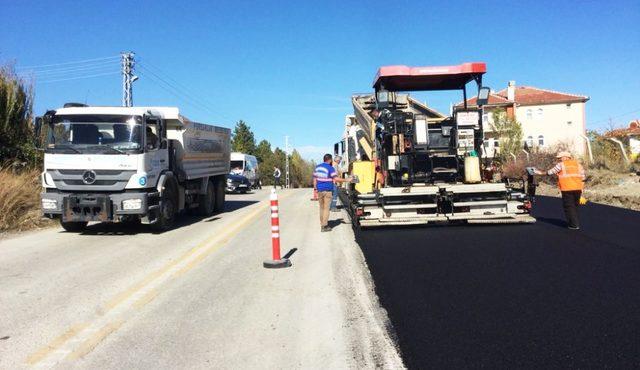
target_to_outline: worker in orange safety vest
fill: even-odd
[[[564,211],[569,229],[576,230],[580,229],[577,208],[580,202],[584,185],[585,174],[583,168],[577,160],[573,159],[571,153],[566,151],[560,151],[556,157],[561,160],[554,167],[545,172],[536,169],[536,174],[547,175],[558,175],[558,184],[561,192]]]

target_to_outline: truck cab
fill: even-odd
[[[221,128],[208,135],[202,133],[213,132],[181,116],[177,107],[93,107],[73,104],[47,113],[39,120],[46,133],[45,153],[44,158],[42,208],[46,216],[59,219],[63,227],[70,231],[81,231],[91,221],[147,222],[160,229],[167,229],[181,210],[198,206],[206,213],[222,206],[224,198],[216,208],[210,194],[220,187],[224,195],[224,178],[228,170],[229,146],[229,130]]]

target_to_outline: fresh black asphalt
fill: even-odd
[[[573,231],[565,228],[559,199],[539,197],[534,207],[537,223],[532,225],[441,226],[366,230],[356,234],[372,274],[381,303],[387,309],[405,364],[411,368],[640,368],[640,213],[597,204],[589,204],[580,208],[582,231]]]

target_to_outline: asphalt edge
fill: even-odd
[[[385,308],[381,305],[375,290],[375,285],[362,251],[356,241],[356,233],[353,229],[347,212],[343,210],[337,215],[346,221],[334,228],[331,234],[332,239],[342,239],[341,243],[332,243],[333,247],[345,244],[346,248],[333,249],[334,265],[336,269],[334,276],[335,282],[341,295],[345,297],[343,310],[346,320],[349,324],[348,338],[357,368],[407,369],[402,357],[395,330]]]

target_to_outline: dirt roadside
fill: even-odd
[[[640,177],[634,173],[622,174],[604,170],[592,170],[587,172],[587,178],[585,185],[584,196],[591,202],[599,203],[624,208],[640,211]],[[560,197],[560,191],[556,185],[541,182],[538,187],[535,194],[539,195]]]

